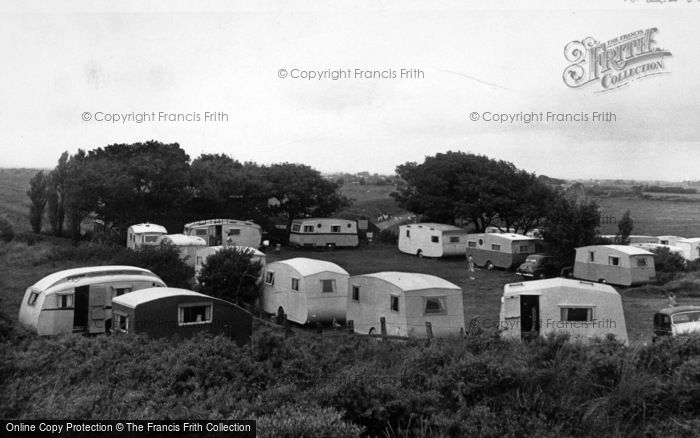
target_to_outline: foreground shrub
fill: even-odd
[[[292,406],[283,407],[277,412],[257,418],[257,436],[262,437],[295,437],[344,438],[359,437],[362,432],[362,428],[354,424],[343,421],[340,413],[330,408],[322,408],[314,405],[308,406]]]

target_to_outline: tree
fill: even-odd
[[[634,223],[630,216],[630,210],[627,210],[618,224],[618,232],[615,238],[615,243],[624,245],[628,245],[630,241],[630,236],[632,232],[634,227]]]
[[[47,176],[42,169],[32,177],[27,194],[30,199],[29,212],[29,218],[33,233],[40,233],[45,208],[47,203],[48,181]]]
[[[68,151],[62,153],[55,168],[50,173],[48,177],[47,190],[48,217],[53,235],[60,236],[63,230],[65,215],[65,181],[67,177],[67,165],[69,158]]]
[[[286,163],[272,165],[264,171],[269,185],[269,195],[279,200],[279,205],[268,208],[273,213],[282,213],[288,218],[288,230],[295,218],[319,216],[323,217],[330,216],[338,210],[351,204],[351,200],[337,192],[339,187],[336,183],[323,178],[319,172],[306,165]]]
[[[235,247],[227,247],[209,256],[205,261],[198,277],[200,285],[199,289],[202,293],[224,299],[239,304],[243,302],[253,305],[260,295],[259,281],[263,267],[260,261],[253,261],[254,252],[250,250],[240,250]]]
[[[534,175],[518,169],[511,163],[478,155],[450,151],[431,157],[427,157],[422,164],[411,162],[398,166],[397,173],[407,183],[391,195],[401,207],[423,216],[427,220],[446,223],[454,223],[456,219],[466,220],[474,224],[477,231],[482,231],[491,224],[497,222],[506,227],[514,226],[521,228],[524,233],[536,224],[546,213],[548,205],[555,196],[554,192]]]
[[[164,241],[161,245],[142,245],[136,251],[126,250],[121,252],[109,262],[118,265],[126,265],[135,266],[147,269],[159,276],[169,287],[176,287],[190,289],[192,285],[192,281],[194,269],[186,264],[180,257],[179,251],[177,247]]]
[[[557,257],[564,266],[573,264],[575,253],[575,248],[595,244],[598,238],[598,228],[600,224],[600,218],[599,207],[595,201],[580,203],[573,202],[561,197],[550,206],[550,210],[545,219],[541,231],[542,237],[549,253]]]

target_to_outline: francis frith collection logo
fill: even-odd
[[[658,28],[649,28],[621,35],[605,42],[598,41],[591,37],[568,43],[565,48],[565,54],[566,60],[572,63],[564,70],[563,79],[566,85],[572,88],[577,88],[587,85],[595,85],[600,88],[596,91],[609,91],[627,85],[631,82],[649,76],[667,73],[663,57],[672,56],[670,52],[658,47],[654,38]]]

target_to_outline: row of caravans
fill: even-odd
[[[639,235],[631,235],[629,238],[629,245],[639,247],[645,249],[650,250],[662,247],[669,249],[669,251],[680,254],[686,261],[691,261],[700,258],[700,238],[688,238],[672,235],[653,236]],[[613,240],[617,237],[614,235],[603,235],[602,237]]]
[[[398,247],[400,252],[424,257],[472,256],[476,265],[485,267],[490,270],[496,267],[507,269],[519,266],[530,255],[536,253],[540,240],[534,237],[519,234],[498,232],[493,230],[483,233],[471,234],[461,228],[451,225],[432,223],[419,223],[399,226],[399,232]]]
[[[27,289],[19,313],[19,321],[41,335],[81,332],[96,334],[110,332],[147,333],[153,336],[188,335],[199,330],[228,335],[240,344],[249,340],[252,323],[251,314],[231,303],[191,291],[169,288],[154,274],[144,269],[125,266],[106,266],[68,270],[51,274]],[[427,337],[426,322],[430,322],[434,337],[461,333],[466,327],[462,288],[436,276],[402,272],[383,272],[353,276],[332,262],[298,258],[268,264],[261,307],[268,313],[285,313],[291,321],[301,324],[350,319],[357,333],[378,333],[383,318],[387,334],[414,337]],[[619,295],[610,286],[558,278],[505,285],[499,325],[505,336],[515,338],[561,331],[589,338],[611,333],[626,342],[626,333]]]
[[[175,334],[186,336],[202,331],[230,336],[240,345],[248,341],[252,330],[252,314],[229,302],[188,290],[167,287],[160,277],[148,270],[130,266],[97,266],[65,270],[54,273],[43,278],[26,290],[19,311],[19,323],[40,335],[57,335],[69,333],[103,334],[112,332],[145,333],[155,337],[169,336]]]
[[[462,288],[433,275],[401,272],[382,272],[352,276],[339,266],[329,262],[300,258],[296,258],[268,264],[262,301],[262,309],[269,314],[285,314],[289,320],[301,324],[345,319],[353,322],[354,331],[363,334],[379,334],[381,319],[385,321],[386,334],[413,337],[427,337],[426,322],[430,322],[433,336],[453,335],[475,324],[492,324],[487,321],[473,320],[466,325]],[[574,339],[585,340],[610,334],[627,343],[627,333],[620,295],[609,285],[570,279],[557,278],[505,285],[498,325],[506,338],[523,339],[533,335],[544,336],[553,332],[568,332]]]

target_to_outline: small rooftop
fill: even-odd
[[[401,225],[408,228],[424,228],[433,229],[439,231],[455,231],[464,232],[466,235],[466,231],[462,228],[452,225],[448,224],[434,223],[416,223],[412,224]]]
[[[427,274],[388,271],[369,274],[361,275],[357,277],[368,277],[380,279],[394,285],[399,288],[405,291],[415,291],[435,288],[461,290],[460,287],[448,281],[436,276]]]
[[[597,248],[606,248],[623,253],[629,255],[633,256],[638,255],[648,255],[653,256],[654,254],[650,252],[636,246],[618,245],[613,244],[611,245],[593,245],[584,247],[576,248],[576,250],[583,249],[589,250]]]
[[[131,225],[130,228],[133,232],[138,234],[147,233],[154,233],[167,234],[166,228],[160,225],[149,223],[142,223],[140,224]]]
[[[620,295],[611,285],[604,284],[587,281],[557,277],[559,278],[555,278],[506,284],[504,287],[504,295],[519,295],[523,293],[531,293],[535,292],[548,293],[552,293],[556,291],[570,291],[577,294],[592,291],[617,295]]]
[[[297,257],[290,259],[278,261],[268,265],[268,269],[274,269],[274,264],[284,264],[289,266],[296,270],[300,275],[305,276],[312,275],[323,272],[332,272],[349,276],[349,273],[341,267],[334,263],[315,259]]]
[[[219,299],[196,292],[184,289],[167,287],[156,287],[154,288],[150,288],[142,289],[124,294],[116,297],[112,299],[112,303],[121,305],[126,307],[133,308],[141,304],[152,301],[170,297],[181,296],[196,296],[205,299]]]
[[[159,237],[158,242],[169,241],[177,246],[206,246],[206,241],[202,237],[185,235],[183,234],[170,234]]]

